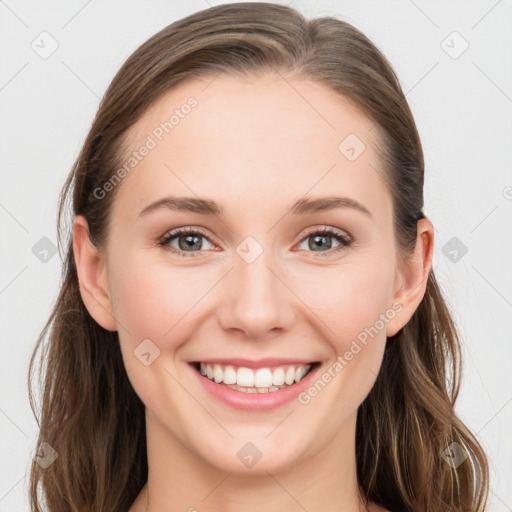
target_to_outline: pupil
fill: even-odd
[[[201,237],[196,235],[188,235],[180,237],[180,249],[185,250],[196,248],[199,249],[201,248]],[[182,241],[185,240],[184,244]]]
[[[311,249],[316,250],[320,248],[330,249],[332,245],[331,236],[317,235],[313,237],[314,242],[312,246],[311,242],[309,245]],[[324,243],[324,247],[322,247],[322,243]],[[326,241],[329,240],[328,242]]]

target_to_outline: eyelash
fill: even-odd
[[[183,235],[191,234],[195,235],[199,235],[205,238],[211,243],[213,243],[205,232],[197,228],[180,228],[180,229],[167,233],[158,243],[163,249],[174,253],[183,257],[195,257],[200,254],[196,254],[205,251],[191,251],[189,252],[175,249],[175,248],[168,245],[173,239]],[[332,228],[327,227],[325,228],[308,233],[298,242],[300,243],[310,237],[317,235],[331,236],[341,244],[338,247],[325,251],[321,251],[314,257],[321,257],[326,255],[335,253],[351,245],[353,241],[349,236]],[[317,252],[315,251],[307,251],[310,252]]]

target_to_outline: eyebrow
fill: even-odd
[[[170,197],[170,196],[158,200],[145,207],[138,215],[140,217],[144,216],[154,211],[164,209],[183,212],[189,212],[219,217],[223,217],[223,210],[218,204],[211,200],[191,197]],[[352,208],[372,217],[371,212],[363,205],[354,199],[346,197],[336,197],[323,197],[314,199],[310,198],[302,198],[294,202],[289,210],[290,214],[297,215],[320,212],[337,208]]]

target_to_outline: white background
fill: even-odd
[[[492,488],[489,511],[512,511],[512,371],[512,225],[512,153],[512,5],[510,1],[307,1],[296,0],[291,5],[309,16],[332,15],[354,24],[382,49],[397,71],[418,124],[426,159],[425,208],[436,229],[434,268],[450,301],[465,344],[465,374],[457,411],[479,438],[491,458]],[[44,264],[33,254],[32,247],[44,236],[56,243],[56,211],[58,194],[87,133],[101,97],[118,68],[137,47],[157,31],[177,19],[220,2],[124,1],[29,2],[0,0],[0,96],[2,120],[0,127],[1,188],[0,193],[1,263],[0,282],[1,345],[0,370],[0,512],[28,511],[28,472],[38,429],[29,407],[27,392],[27,365],[34,343],[48,316],[59,286],[61,264],[58,253]],[[58,43],[57,51],[44,60],[30,46],[46,30]],[[462,259],[454,263],[441,250],[455,236],[469,249]],[[470,47],[455,60],[444,49],[457,53],[465,42],[452,32],[457,31]]]

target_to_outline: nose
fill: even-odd
[[[286,282],[285,278],[270,257],[270,251],[264,251],[256,261],[248,263],[235,254],[234,267],[226,277],[220,307],[216,310],[221,325],[225,330],[242,333],[249,339],[255,340],[271,338],[287,330],[293,325],[295,318],[293,300],[294,296]]]

